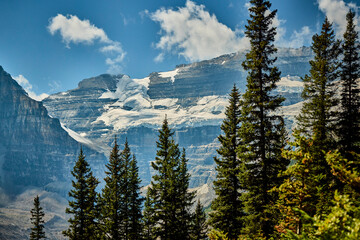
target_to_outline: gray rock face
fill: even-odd
[[[166,114],[170,124],[175,131],[175,139],[181,147],[185,147],[189,160],[189,168],[192,175],[191,187],[195,187],[210,183],[215,176],[213,158],[218,147],[217,137],[221,132],[219,127],[223,119],[228,95],[235,82],[243,93],[246,88],[246,73],[240,65],[245,58],[245,52],[240,52],[221,56],[211,60],[185,65],[178,66],[174,71],[154,73],[143,79],[132,79],[125,75],[103,75],[81,81],[76,89],[51,95],[43,101],[51,116],[58,118],[68,128],[74,131],[86,141],[92,141],[94,146],[100,147],[105,154],[109,152],[116,134],[122,143],[127,139],[139,162],[140,174],[144,185],[148,184],[151,176],[150,161],[155,160],[157,133]],[[309,60],[313,57],[310,48],[300,48],[298,49],[279,49],[277,65],[282,72],[282,79],[278,86],[277,92],[287,98],[283,106],[294,106],[301,101],[302,82],[300,78],[309,70]],[[291,114],[284,112],[285,119],[290,129],[293,122],[295,108],[285,108],[291,110]]]
[[[79,143],[70,137],[66,131],[62,128],[58,119],[49,117],[48,113],[42,102],[35,101],[27,96],[27,94],[9,74],[7,74],[0,65],[0,167],[1,187],[11,192],[15,192],[22,186],[44,186],[53,182],[59,182],[70,181],[70,172],[76,159],[80,147]],[[104,156],[86,147],[83,148],[93,166],[97,166],[105,161]]]
[[[157,73],[150,74],[150,81],[148,93],[151,99],[162,98],[182,98],[187,99],[196,97],[200,97],[212,95],[227,95],[235,82],[242,93],[246,90],[246,78],[247,74],[243,69],[241,64],[245,59],[245,51],[231,54],[221,56],[217,58],[187,65],[181,65],[177,67],[178,71],[173,81],[169,78],[163,78]],[[298,49],[280,48],[276,56],[277,60],[276,65],[282,73],[282,78],[288,75],[293,76],[302,76],[309,71],[310,67],[309,62],[313,55],[310,48],[304,47]]]

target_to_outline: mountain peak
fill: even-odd
[[[78,88],[83,89],[97,89],[112,90],[116,89],[117,85],[118,79],[120,79],[125,75],[123,74],[114,75],[108,74],[101,74],[101,75],[94,77],[88,78],[83,80],[78,84]]]

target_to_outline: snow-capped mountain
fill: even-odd
[[[210,183],[215,175],[213,159],[218,146],[217,137],[221,132],[219,127],[224,117],[224,111],[228,103],[228,94],[235,83],[243,93],[246,88],[246,72],[242,69],[241,64],[245,57],[244,51],[232,54],[224,55],[214,59],[186,65],[179,65],[174,70],[167,72],[155,72],[142,79],[133,79],[126,75],[110,75],[106,74],[91,78],[82,80],[76,89],[51,95],[43,102],[52,117],[59,118],[64,128],[74,138],[87,145],[108,154],[116,134],[122,144],[126,137],[139,162],[141,176],[145,185],[149,182],[151,174],[149,163],[155,159],[157,132],[165,116],[175,131],[175,137],[181,148],[185,147],[189,160],[189,168],[192,175],[191,186],[195,187],[206,183]],[[301,93],[303,84],[300,78],[306,74],[310,68],[308,63],[312,56],[310,48],[305,48],[295,49],[279,49],[277,65],[283,75],[276,91],[287,99],[282,110],[287,124],[290,129],[301,104]]]

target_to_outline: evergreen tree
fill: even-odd
[[[62,232],[64,235],[70,239],[77,240],[86,240],[97,239],[96,232],[97,232],[96,215],[97,210],[96,206],[97,200],[97,195],[95,190],[99,182],[94,176],[88,163],[85,159],[82,148],[81,147],[79,155],[72,172],[71,172],[76,181],[72,180],[72,185],[73,189],[69,192],[69,196],[71,199],[69,202],[69,208],[66,208],[66,213],[71,214],[70,220],[68,220],[70,224],[68,229]]]
[[[283,151],[283,156],[288,159],[289,159],[295,163],[290,166],[281,174],[285,179],[283,183],[273,191],[278,191],[279,195],[279,199],[277,203],[277,206],[281,213],[280,221],[278,226],[275,226],[280,233],[285,233],[289,230],[299,235],[302,234],[304,222],[301,216],[301,211],[304,211],[311,215],[315,215],[315,205],[311,198],[316,194],[316,183],[314,180],[315,176],[314,167],[315,162],[313,148],[312,149],[313,139],[309,139],[294,132],[295,141],[290,144],[291,149]]]
[[[332,25],[326,18],[322,26],[322,30],[320,35],[316,34],[313,37],[312,49],[315,55],[313,60],[310,61],[310,75],[306,75],[304,79],[304,89],[302,95],[305,101],[297,119],[301,133],[308,137],[312,137],[314,141],[312,146],[314,155],[314,169],[315,173],[313,181],[317,183],[317,192],[315,196],[312,196],[315,204],[317,205],[317,214],[323,214],[327,212],[328,206],[333,198],[334,186],[334,179],[326,162],[324,154],[334,147],[333,135],[335,131],[335,127],[336,113],[334,108],[337,104],[337,100],[335,97],[335,90],[334,81],[338,79],[339,73],[338,69],[340,65],[338,59],[340,52],[340,42],[335,40],[335,35],[332,29]]]
[[[359,110],[360,102],[359,87],[356,80],[360,78],[360,58],[359,54],[360,48],[358,33],[355,29],[355,25],[354,21],[355,17],[355,13],[350,10],[346,16],[347,22],[347,27],[344,36],[344,42],[342,46],[343,52],[343,57],[341,75],[342,84],[341,99],[341,108],[338,134],[340,139],[339,142],[342,151],[348,159],[351,156],[350,152],[360,152],[360,114]]]
[[[198,200],[194,214],[193,219],[192,227],[191,232],[191,239],[194,240],[200,240],[207,239],[207,230],[206,215],[203,209],[203,207],[200,201],[201,200]]]
[[[312,49],[315,55],[314,60],[309,61],[311,68],[310,75],[306,75],[303,80],[305,84],[302,96],[305,101],[300,113],[297,119],[300,127],[299,129],[307,136],[311,136],[316,133],[315,144],[319,146],[322,150],[329,150],[331,145],[332,138],[331,136],[334,132],[335,116],[336,114],[333,108],[337,103],[335,96],[335,92],[334,81],[338,78],[339,74],[338,68],[340,67],[338,59],[340,52],[340,42],[335,40],[335,35],[332,29],[332,25],[326,18],[322,26],[322,30],[320,35],[316,34],[313,37]]]
[[[46,238],[44,230],[44,218],[45,214],[40,204],[39,196],[37,195],[34,199],[34,206],[32,210],[31,208],[31,222],[33,225],[32,229],[31,227],[30,240],[32,240],[46,239]]]
[[[129,199],[129,233],[128,235],[130,240],[137,240],[141,239],[142,227],[142,221],[141,223],[142,216],[141,211],[143,199],[140,195],[140,187],[141,181],[139,177],[137,162],[134,155],[130,162],[129,171],[129,185],[128,189]],[[127,146],[127,140],[125,144]]]
[[[283,179],[278,176],[279,172],[285,170],[289,162],[281,156],[281,150],[285,145],[286,136],[283,118],[276,112],[285,98],[273,94],[276,84],[280,79],[280,73],[277,67],[273,66],[277,58],[271,56],[277,51],[273,44],[276,33],[276,28],[271,25],[277,11],[270,11],[271,3],[265,0],[251,0],[250,15],[245,34],[250,40],[251,48],[250,52],[246,54],[246,59],[243,63],[244,69],[248,71],[247,82],[247,89],[243,96],[241,104],[241,126],[239,131],[239,135],[241,140],[238,149],[238,156],[245,163],[245,167],[240,176],[246,191],[244,195],[244,203],[247,214],[246,221],[246,231],[252,239],[262,237],[269,238],[273,232],[277,217],[278,210],[273,207],[279,195],[275,192],[269,192],[272,188],[280,185]]]
[[[145,200],[144,206],[143,217],[143,222],[142,220],[143,226],[142,239],[145,240],[153,240],[157,239],[155,234],[154,229],[156,222],[154,204],[155,193],[151,192],[154,190],[152,188],[148,188],[148,189]]]
[[[123,151],[121,152],[120,156],[120,160],[122,167],[122,172],[120,188],[120,192],[121,196],[120,205],[121,226],[121,239],[127,240],[129,239],[130,229],[130,203],[131,199],[130,184],[130,178],[129,174],[130,168],[130,162],[132,158],[130,149],[127,140],[126,140]]]
[[[115,142],[112,150],[110,155],[109,162],[106,166],[107,170],[105,173],[106,177],[104,178],[105,184],[104,188],[102,190],[101,201],[101,221],[103,226],[102,231],[105,239],[119,239],[121,235],[121,228],[122,218],[121,214],[123,197],[121,189],[123,178],[123,168],[122,163],[120,159],[119,148],[116,137],[115,138]]]
[[[178,199],[173,203],[177,205],[177,214],[176,218],[178,222],[177,235],[185,237],[182,239],[189,239],[190,234],[190,230],[192,222],[191,209],[195,196],[195,192],[189,192],[188,187],[189,189],[190,174],[188,173],[187,164],[188,160],[186,157],[185,149],[183,148],[178,169],[178,170],[174,173],[178,175],[175,181],[177,185],[175,191],[177,191]]]
[[[216,164],[217,177],[214,183],[214,189],[217,197],[212,201],[211,209],[214,211],[210,213],[210,225],[214,228],[226,233],[229,239],[235,239],[240,235],[243,224],[244,209],[241,199],[241,191],[243,188],[238,177],[240,172],[241,162],[237,155],[236,151],[240,143],[239,131],[240,125],[240,98],[238,90],[235,85],[234,86],[230,95],[229,105],[226,109],[225,114],[226,117],[221,125],[221,129],[225,135],[219,135],[218,139],[222,146],[217,151],[221,158],[215,157],[214,160]]]
[[[184,194],[184,190],[188,185],[188,177],[187,173],[185,155],[181,159],[178,146],[172,138],[173,133],[168,126],[168,122],[165,117],[161,130],[159,130],[159,139],[157,142],[157,155],[155,161],[151,163],[153,168],[157,172],[153,177],[147,193],[147,199],[145,203],[145,228],[146,234],[150,239],[159,238],[164,240],[189,239],[188,233],[184,232],[182,227],[191,221],[186,219],[185,215],[190,216],[188,213],[184,214],[184,211],[187,211],[187,206],[189,206],[188,199],[191,199],[190,195]],[[153,225],[152,229],[148,228]]]

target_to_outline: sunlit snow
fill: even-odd
[[[165,72],[159,72],[160,77],[165,78],[170,78],[173,83],[175,81],[175,77],[177,74],[179,70],[179,68],[174,69],[176,70]]]

